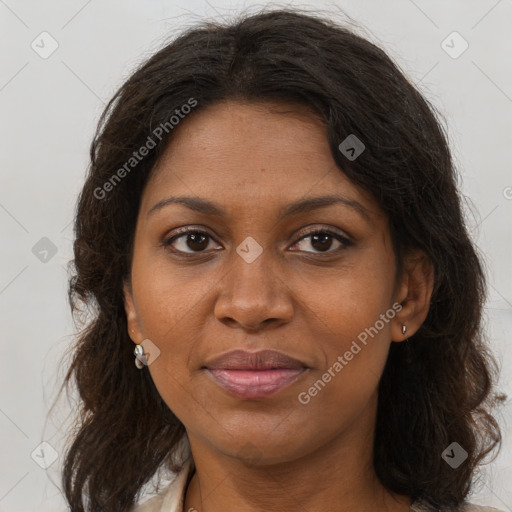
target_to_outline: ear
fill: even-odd
[[[430,307],[430,299],[432,294],[434,282],[434,273],[432,264],[427,255],[421,249],[416,249],[409,252],[404,259],[404,267],[403,276],[395,296],[395,300],[401,304],[402,308],[396,315],[393,321],[391,333],[391,340],[397,342],[403,341],[410,337],[417,332],[426,318]],[[406,332],[402,334],[402,327],[406,325]]]
[[[127,324],[128,334],[131,339],[136,343],[140,343],[144,338],[142,334],[142,330],[140,324],[137,311],[134,303],[132,290],[131,285],[128,281],[125,281],[123,286],[124,300],[124,306],[127,319]]]

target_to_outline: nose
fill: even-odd
[[[214,307],[214,315],[220,321],[231,327],[236,327],[249,331],[257,331],[269,328],[274,328],[289,322],[292,318],[294,310],[291,287],[286,283],[278,264],[270,261],[272,257],[269,251],[264,250],[262,254],[255,260],[249,263],[234,252],[232,260],[228,263],[231,269],[221,282],[219,294]]]

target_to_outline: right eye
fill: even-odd
[[[183,228],[171,237],[163,241],[163,246],[167,248],[172,247],[172,252],[191,254],[205,252],[213,238],[206,232],[196,229],[190,228]]]

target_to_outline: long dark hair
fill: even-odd
[[[75,317],[89,311],[73,351],[73,358],[64,382],[68,387],[73,376],[81,401],[76,434],[66,454],[63,476],[64,492],[73,512],[89,511],[116,512],[129,510],[140,497],[142,488],[161,466],[176,471],[180,464],[172,457],[185,429],[160,396],[148,371],[140,371],[134,366],[133,344],[128,336],[122,286],[130,271],[134,230],[142,192],[155,162],[174,133],[170,117],[184,105],[193,105],[188,116],[222,100],[294,102],[308,107],[325,122],[333,159],[350,180],[371,193],[388,217],[399,272],[406,250],[420,247],[432,261],[435,278],[429,313],[419,331],[406,343],[393,343],[380,383],[373,463],[378,477],[386,489],[439,506],[456,507],[468,494],[477,465],[501,443],[500,430],[492,414],[492,386],[497,367],[486,346],[480,318],[486,291],[482,263],[468,233],[457,188],[457,177],[440,116],[384,51],[350,29],[313,14],[289,8],[240,16],[230,23],[204,22],[187,30],[141,65],[116,93],[102,114],[90,152],[91,164],[78,201],[75,221],[74,266],[69,285],[69,299]],[[468,454],[467,460],[454,471],[440,455],[455,440]],[[365,151],[354,161],[345,157],[337,146],[352,133],[365,144]],[[152,146],[146,156],[135,162],[130,158],[143,146]]]

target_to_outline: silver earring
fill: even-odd
[[[136,344],[134,350],[135,360],[135,364],[138,369],[142,369],[147,364],[146,355],[145,357],[144,347],[140,344]]]
[[[407,329],[406,325],[402,325],[402,334],[405,334],[407,330]]]

